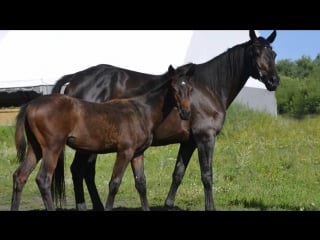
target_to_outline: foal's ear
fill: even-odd
[[[250,30],[249,33],[251,41],[252,40],[256,39],[257,37],[254,30]]]
[[[175,70],[171,64],[168,68],[168,73],[172,75],[173,74],[175,73]]]
[[[191,65],[190,66],[186,73],[186,76],[190,76],[189,77],[193,75],[195,70],[195,65],[193,64]]]
[[[268,42],[271,43],[275,40],[276,36],[276,31],[275,29],[267,39]]]

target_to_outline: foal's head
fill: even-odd
[[[249,55],[251,59],[251,76],[259,80],[265,84],[266,88],[270,91],[274,91],[279,84],[280,80],[276,70],[275,62],[276,54],[272,49],[271,44],[274,40],[276,36],[276,31],[273,31],[266,39],[261,37],[257,37],[254,31],[250,29],[250,36],[251,44],[249,48]]]
[[[191,112],[190,95],[193,89],[191,85],[191,83],[190,79],[192,76],[194,72],[194,66],[195,65],[191,64],[187,66],[182,68],[177,68],[176,70],[170,65],[168,70],[170,78],[171,78],[171,88],[173,93],[174,101],[179,111],[180,116],[182,120],[187,120],[191,117]]]

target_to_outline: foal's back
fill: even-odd
[[[104,103],[93,103],[74,98],[67,95],[56,94],[39,97],[29,104],[27,117],[29,125],[33,132],[37,135],[42,135],[39,139],[41,145],[47,142],[58,141],[62,141],[67,143],[67,145],[75,149],[80,149],[100,153],[114,152],[126,145],[130,145],[139,148],[139,145],[144,145],[146,135],[150,133],[150,127],[143,112],[139,110],[138,102],[139,98],[116,100]]]

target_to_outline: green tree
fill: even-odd
[[[295,61],[297,68],[295,72],[296,73],[298,78],[303,79],[308,76],[309,76],[310,72],[311,74],[313,70],[315,66],[315,65],[311,58],[306,56],[302,56],[301,58]]]
[[[279,74],[280,75],[290,77],[295,77],[296,73],[295,75],[296,68],[295,64],[288,59],[284,59],[286,60],[281,60],[277,62],[276,67]]]
[[[276,93],[278,109],[279,114],[287,114],[296,118],[301,118],[309,114],[320,114],[320,55],[319,53],[313,61],[310,57],[303,56],[299,59],[295,61],[285,60],[278,61],[276,66],[281,79],[281,83]]]
[[[313,61],[313,63],[314,63],[316,67],[320,67],[320,54],[317,54],[317,55]]]

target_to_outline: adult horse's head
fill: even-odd
[[[250,45],[248,49],[248,53],[251,60],[250,64],[251,66],[251,71],[250,75],[254,78],[259,80],[265,84],[266,88],[270,91],[274,91],[278,86],[280,82],[280,79],[277,73],[275,63],[276,54],[273,50],[270,44],[273,42],[276,36],[276,31],[272,32],[269,37],[265,38],[261,37],[257,37],[254,30],[250,30]]]
[[[169,74],[171,77],[171,88],[173,92],[174,101],[179,111],[179,112],[181,119],[186,120],[190,119],[191,114],[191,110],[190,95],[193,89],[191,85],[190,79],[193,74],[194,70],[194,65],[192,64],[182,68],[177,68],[176,70],[170,65],[168,70]]]

